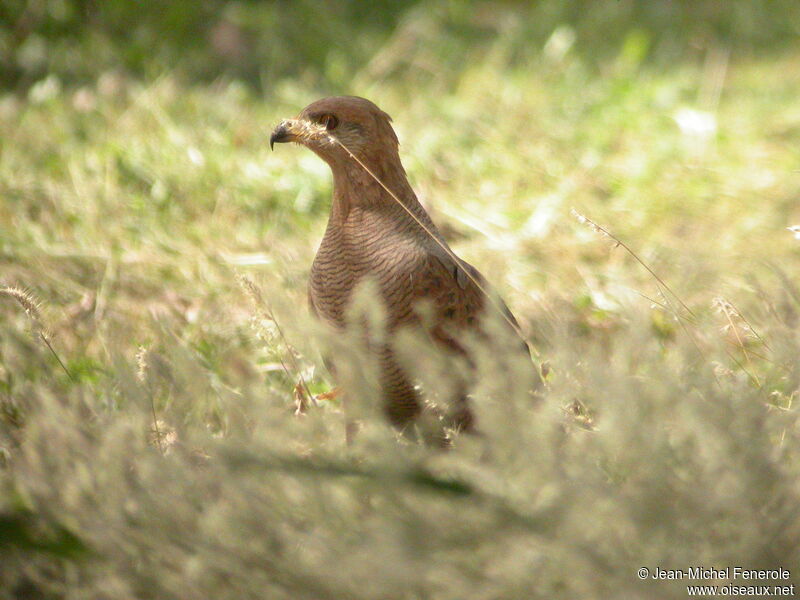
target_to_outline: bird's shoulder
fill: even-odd
[[[488,304],[494,303],[515,330],[519,331],[519,324],[511,311],[489,282],[476,267],[443,248],[437,248],[430,251],[426,262],[427,273],[420,283],[424,294],[432,299],[441,316],[448,320],[455,320],[458,325],[476,326],[478,316]],[[494,301],[489,300],[488,296],[492,296]]]
[[[472,324],[485,303],[485,297],[481,290],[483,278],[479,271],[444,248],[434,246],[427,248],[415,277],[415,289],[416,295],[432,301],[438,315],[442,318],[465,324]]]

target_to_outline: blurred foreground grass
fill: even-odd
[[[800,225],[800,48],[740,54],[712,36],[673,64],[645,61],[651,39],[636,26],[624,31],[600,64],[587,60],[580,28],[557,26],[522,59],[501,38],[484,39],[457,70],[448,70],[446,30],[440,46],[402,42],[424,20],[415,12],[375,54],[381,59],[353,73],[349,92],[367,96],[393,115],[412,182],[460,254],[490,276],[551,368],[545,402],[532,407],[502,352],[483,352],[481,387],[474,393],[482,437],[460,438],[447,454],[398,439],[371,410],[376,392],[356,340],[335,338],[307,319],[306,275],[326,221],[330,190],[328,167],[307,151],[285,147],[268,152],[270,127],[323,93],[321,80],[276,79],[266,100],[235,77],[193,84],[170,72],[142,79],[109,69],[76,86],[51,73],[23,92],[0,96],[0,285],[23,287],[42,302],[39,320],[12,296],[0,295],[0,587],[7,598],[685,598],[683,584],[637,580],[637,567],[800,567],[798,381],[800,239],[786,228]],[[364,430],[346,449],[341,415],[334,401],[294,417],[293,389],[299,377],[275,322],[298,351],[297,364],[316,393],[332,385],[317,359],[322,348],[332,349],[361,391]],[[622,239],[681,299],[671,296],[631,254],[571,215],[573,208]],[[236,275],[253,279],[264,302],[255,307]],[[419,362],[420,377],[435,381],[434,359]],[[68,375],[36,334],[43,326]]]

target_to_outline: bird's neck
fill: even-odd
[[[407,179],[406,174],[398,157],[397,159],[371,163],[365,162],[363,166],[353,159],[333,169],[334,180],[333,199],[331,218],[335,221],[345,221],[354,207],[369,210],[390,210],[398,208],[398,200],[415,213],[425,213]]]

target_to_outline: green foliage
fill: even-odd
[[[799,389],[800,240],[788,228],[800,225],[799,79],[795,3],[621,2],[382,3],[372,19],[354,3],[4,3],[1,17],[16,25],[0,32],[4,91],[0,100],[0,598],[686,598],[685,584],[637,580],[638,567],[732,566],[798,569]],[[487,274],[517,315],[547,370],[545,396],[535,401],[528,392],[529,371],[499,332],[491,346],[477,346],[479,378],[473,397],[481,436],[458,436],[447,453],[418,442],[438,427],[453,366],[405,336],[398,353],[415,369],[431,403],[417,429],[397,436],[380,416],[373,366],[357,332],[334,335],[307,317],[305,283],[329,207],[330,174],[320,159],[297,147],[267,148],[271,126],[331,89],[369,96],[393,116],[411,181],[458,253]],[[302,381],[317,393],[332,387],[321,354],[334,357],[361,430],[347,447],[341,400],[324,397],[295,417]],[[222,21],[245,39],[246,55],[223,55],[206,40]],[[364,303],[369,324],[380,325],[379,308]]]
[[[87,548],[76,535],[62,526],[56,525],[55,532],[49,534],[36,529],[30,514],[21,511],[16,513],[0,514],[0,546],[11,546],[18,550],[38,554],[52,555],[59,558],[74,559],[82,557],[87,552]]]
[[[71,81],[89,82],[101,70],[118,69],[141,76],[179,73],[193,80],[213,80],[222,75],[236,77],[269,92],[278,80],[291,76],[307,83],[319,82],[330,90],[348,91],[353,75],[364,69],[382,77],[398,71],[423,70],[437,79],[459,69],[469,55],[482,56],[487,49],[523,64],[536,54],[557,27],[568,25],[582,41],[577,50],[592,66],[618,53],[618,40],[625,39],[622,49],[623,59],[635,63],[649,58],[670,65],[712,38],[746,52],[782,47],[793,43],[800,32],[800,11],[793,0],[729,2],[682,0],[617,0],[598,2],[569,2],[372,0],[368,6],[358,0],[313,1],[309,0],[286,1],[174,0],[162,4],[125,0],[9,0],[0,6],[0,83],[27,86],[49,73]],[[443,62],[452,69],[437,74],[430,68]]]

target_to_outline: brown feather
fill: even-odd
[[[313,150],[331,166],[334,182],[333,203],[327,228],[312,266],[309,287],[309,302],[315,315],[339,328],[345,327],[345,313],[353,291],[367,276],[376,281],[387,312],[389,334],[403,327],[420,323],[415,308],[420,299],[433,302],[434,322],[429,332],[431,339],[444,351],[466,354],[457,333],[479,328],[481,315],[489,303],[484,293],[489,286],[477,269],[455,257],[410,187],[398,153],[398,142],[389,116],[368,100],[355,97],[332,97],[316,101],[304,109],[296,119],[283,122],[272,135],[274,141],[297,141]],[[397,426],[407,425],[420,411],[418,398],[408,374],[400,367],[389,345],[380,351],[381,382],[388,417]],[[331,142],[329,135],[335,136],[368,167],[408,210],[404,209],[371,175],[340,146]],[[335,116],[336,128],[328,132],[315,126],[328,115]],[[518,331],[518,325],[508,308],[500,301],[506,318]],[[472,418],[464,407],[462,425],[471,426]],[[527,346],[520,336],[521,348]]]

